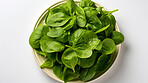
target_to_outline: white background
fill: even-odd
[[[45,74],[39,67],[35,61],[33,55],[31,47],[29,45],[28,40],[31,33],[36,22],[39,17],[48,7],[57,2],[61,0],[0,0],[0,83],[59,83]],[[146,0],[94,0],[109,10],[118,9],[120,10],[114,14],[116,18],[119,25],[121,31],[124,35],[125,36],[125,40],[123,44],[122,45],[121,51],[118,59],[117,62],[110,72],[109,72],[102,78],[91,83],[148,83],[148,1]]]

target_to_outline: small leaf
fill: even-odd
[[[109,38],[107,38],[103,40],[102,43],[102,53],[105,54],[110,54],[114,52],[116,48],[115,44],[113,40]]]
[[[53,67],[54,63],[52,60],[48,59],[40,66],[41,69],[45,68],[49,68]]]
[[[57,28],[53,28],[46,34],[50,37],[54,37],[52,38],[56,37],[59,37],[60,36],[65,32],[64,29],[63,29],[60,27],[55,27]]]
[[[110,24],[100,29],[95,32],[96,34],[101,32],[107,29],[110,25]]]
[[[124,41],[124,37],[123,34],[117,31],[113,31],[111,35],[111,37],[114,41],[116,45],[120,44]]]

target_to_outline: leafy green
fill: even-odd
[[[86,7],[95,7],[95,3],[93,1],[89,0],[81,0],[79,5],[83,8]]]
[[[40,47],[40,43],[39,42],[41,38],[43,35],[43,33],[42,32],[45,27],[48,27],[45,25],[39,25],[32,33],[29,39],[29,44],[30,44],[32,48],[39,48]]]
[[[65,30],[60,27],[55,27],[57,28],[53,28],[46,34],[50,37],[54,37],[52,38],[57,37],[58,37],[62,35],[65,31]]]
[[[52,60],[48,59],[39,67],[42,68],[49,68],[53,67],[54,63]]]
[[[113,31],[111,35],[111,37],[114,41],[116,45],[122,43],[124,41],[124,37],[122,33],[117,31]]]
[[[47,24],[50,26],[55,27],[62,26],[67,23],[70,19],[70,18],[72,18],[67,15],[61,12],[57,12],[59,13],[52,14],[47,20]]]
[[[86,24],[86,19],[84,10],[80,7],[77,7],[76,10],[77,23],[80,27],[84,27]]]
[[[65,66],[71,69],[75,72],[75,67],[77,64],[78,60],[77,55],[75,51],[72,50],[74,49],[69,48],[65,50],[62,56],[62,61]]]
[[[82,68],[86,68],[90,67],[95,63],[98,52],[96,51],[94,51],[91,57],[87,58],[79,58],[79,59],[78,66],[79,64]]]
[[[114,52],[116,48],[115,44],[113,40],[109,38],[107,38],[103,40],[102,43],[102,53],[105,54],[110,54]]]
[[[43,36],[40,41],[41,49],[43,52],[50,53],[63,51],[65,47],[59,42],[55,41],[47,36]]]
[[[61,58],[62,54],[61,56],[61,53],[56,53],[56,59],[59,64],[63,64]]]
[[[85,69],[83,69],[80,73],[80,78],[82,81],[86,81],[90,80],[95,76],[96,72],[94,69],[93,65],[92,67]]]

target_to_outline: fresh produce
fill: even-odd
[[[39,67],[44,68],[52,68],[55,75],[59,78],[65,82],[69,81],[70,80],[79,79],[83,81],[88,81],[92,79],[99,73],[108,68],[111,61],[113,55],[112,54],[116,49],[116,45],[120,44],[124,41],[124,37],[122,33],[115,31],[115,25],[116,21],[114,15],[113,17],[112,13],[118,10],[109,11],[103,10],[103,7],[96,7],[94,2],[90,0],[81,0],[79,5],[78,5],[72,0],[67,0],[67,3],[51,9],[48,9],[48,13],[45,20],[45,24],[40,24],[32,33],[29,39],[29,43],[33,49],[35,49],[37,53],[48,59]]]

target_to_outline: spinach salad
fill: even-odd
[[[83,81],[88,81],[94,78],[97,74],[106,69],[109,65],[111,61],[112,54],[116,49],[116,45],[120,44],[124,41],[124,37],[123,34],[115,30],[115,25],[116,21],[114,15],[113,17],[112,13],[119,10],[108,11],[104,10],[103,11],[103,7],[96,7],[94,2],[90,0],[81,0],[78,6],[73,0],[67,0],[67,3],[61,5],[57,7],[50,9],[48,9],[48,13],[45,20],[45,24],[40,24],[32,33],[29,39],[29,43],[33,49],[35,49],[37,53],[48,59],[39,67],[42,68],[52,68],[55,75],[59,78],[65,82],[72,80],[79,79]]]

